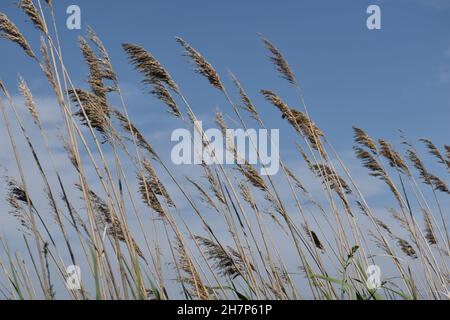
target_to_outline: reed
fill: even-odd
[[[309,186],[307,175],[280,160],[281,174],[275,178],[260,174],[258,167],[240,159],[230,140],[226,145],[237,161],[237,165],[201,164],[192,167],[187,176],[180,176],[152,142],[153,138],[131,118],[114,65],[101,39],[91,27],[78,42],[82,61],[66,62],[63,56],[51,0],[43,7],[40,0],[20,0],[18,6],[33,24],[40,47],[35,52],[26,37],[5,14],[0,13],[0,36],[20,47],[25,55],[32,58],[54,95],[60,110],[59,147],[51,145],[50,125],[45,122],[44,111],[24,78],[19,77],[17,87],[23,99],[12,97],[7,90],[15,84],[0,82],[0,104],[7,141],[13,152],[15,168],[4,168],[5,204],[20,229],[23,250],[11,249],[11,241],[0,234],[0,293],[7,299],[198,299],[450,299],[449,266],[450,246],[446,202],[450,193],[447,183],[450,166],[450,146],[441,148],[428,139],[421,139],[422,153],[401,134],[402,144],[397,147],[385,139],[374,139],[361,128],[353,127],[355,157],[367,171],[367,179],[379,179],[385,188],[387,218],[365,197],[347,165],[333,147],[327,134],[309,114],[298,79],[280,50],[265,36],[260,37],[277,72],[297,93],[303,110],[292,108],[273,90],[259,91],[272,107],[271,113],[286,120],[285,130],[292,130],[297,140],[292,147],[299,150],[298,159],[316,182]],[[123,43],[123,62],[140,74],[145,89],[154,101],[163,104],[171,116],[168,120],[200,134],[207,151],[211,141],[197,125],[198,116],[169,70],[147,49],[136,44]],[[225,98],[234,114],[225,116],[221,110],[211,111],[219,128],[226,133],[228,119],[246,131],[250,120],[260,128],[266,128],[260,110],[235,74],[228,73],[239,102],[235,103],[227,88],[227,81],[199,51],[181,37],[175,39],[192,63],[194,70]],[[366,268],[381,261],[391,269],[379,291],[368,290]],[[68,265],[83,265],[83,281],[79,291],[66,288]],[[75,83],[68,69],[86,67],[86,83]],[[57,157],[60,150],[66,158]],[[144,118],[147,110],[140,110]],[[256,149],[255,140],[250,147]]]

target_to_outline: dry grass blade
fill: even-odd
[[[9,19],[6,15],[0,12],[0,36],[13,42],[19,45],[25,52],[28,56],[32,58],[36,58],[36,57],[30,46],[25,38],[16,26]]]
[[[187,54],[192,60],[194,64],[196,72],[204,76],[209,80],[210,84],[221,91],[225,90],[224,89],[223,85],[217,72],[207,60],[197,51],[185,41],[181,38],[177,36],[176,41],[186,50]]]

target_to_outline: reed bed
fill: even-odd
[[[280,159],[280,173],[275,177],[261,175],[258,167],[246,162],[234,165],[206,164],[192,165],[187,176],[176,171],[131,117],[113,63],[129,63],[129,72],[135,72],[141,79],[147,93],[163,105],[158,116],[201,135],[203,144],[208,147],[209,141],[197,122],[198,118],[182,88],[151,52],[138,44],[123,43],[123,61],[113,62],[99,36],[90,28],[78,42],[87,72],[87,82],[77,84],[68,70],[80,66],[64,60],[51,1],[19,0],[19,7],[37,29],[31,42],[5,14],[0,13],[0,35],[34,61],[48,83],[58,107],[58,148],[51,143],[55,131],[42,119],[43,107],[34,97],[25,79],[20,77],[17,84],[0,82],[0,106],[3,121],[2,136],[8,145],[2,152],[11,152],[16,165],[3,168],[4,202],[19,229],[19,245],[0,233],[0,296],[5,299],[311,299],[450,299],[448,208],[450,160],[450,146],[437,146],[429,139],[412,142],[401,132],[401,145],[395,146],[385,139],[373,137],[360,128],[354,127],[354,156],[367,171],[366,179],[385,187],[386,206],[383,214],[365,196],[351,172],[322,128],[311,117],[299,82],[283,55],[268,38],[260,37],[276,73],[284,79],[298,99],[297,108],[290,107],[275,91],[265,88],[260,92],[272,114],[285,120],[284,129],[296,134],[295,144],[281,146],[298,150],[298,162],[294,168]],[[212,110],[219,128],[225,132],[231,122],[242,128],[267,128],[251,97],[235,75],[221,76],[207,58],[183,38],[175,39],[198,75],[205,78],[205,86],[223,96],[228,105],[224,110]],[[379,290],[368,289],[366,269],[371,265],[380,265],[385,272]],[[83,271],[80,290],[71,290],[65,285],[71,276],[65,271],[69,265],[79,265]],[[9,94],[16,85],[23,98]],[[40,37],[40,48],[30,46]]]

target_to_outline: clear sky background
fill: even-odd
[[[296,136],[274,108],[258,92],[262,89],[274,90],[292,107],[299,107],[296,93],[275,71],[257,34],[263,33],[283,52],[302,85],[311,116],[335,147],[354,168],[366,192],[381,200],[385,196],[374,178],[369,178],[357,160],[351,159],[353,142],[353,125],[363,128],[375,138],[385,138],[394,143],[400,143],[398,129],[403,129],[412,142],[423,137],[431,138],[437,145],[450,144],[450,0],[377,0],[251,1],[158,1],[54,0],[65,60],[71,76],[79,86],[86,87],[87,69],[83,64],[77,41],[78,36],[86,34],[83,29],[70,31],[65,28],[67,5],[77,4],[81,7],[83,28],[90,26],[94,28],[108,49],[126,97],[131,117],[152,142],[163,158],[170,157],[170,136],[173,119],[162,111],[166,108],[146,94],[139,75],[133,72],[121,47],[124,42],[136,43],[151,51],[170,72],[188,98],[199,117],[211,124],[213,110],[218,107],[228,114],[232,114],[229,106],[221,94],[210,86],[204,78],[194,74],[188,60],[175,40],[175,36],[181,36],[204,55],[220,74],[229,90],[237,97],[227,76],[228,69],[237,75],[269,128],[281,128],[282,159],[295,165],[300,160],[293,143]],[[51,93],[35,62],[24,56],[19,47],[2,39],[0,43],[0,77],[14,94],[19,72],[25,78],[44,110],[42,116],[49,125],[61,126],[55,118],[57,107],[48,97]],[[32,25],[10,0],[0,0],[0,11],[6,13],[19,27],[37,51],[39,39]],[[367,8],[371,4],[380,5],[382,14],[382,29],[371,31],[366,28]],[[5,166],[14,166],[6,138],[2,136],[0,143],[0,163]],[[4,126],[0,121],[0,133],[4,133]]]

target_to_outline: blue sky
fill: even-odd
[[[373,178],[368,178],[367,173],[352,156],[353,136],[352,125],[362,127],[375,138],[384,138],[399,143],[398,129],[403,129],[412,141],[427,136],[438,145],[449,144],[450,92],[450,0],[294,1],[157,1],[55,0],[55,5],[67,68],[76,84],[86,88],[87,68],[81,63],[82,57],[77,44],[77,37],[85,34],[84,30],[69,31],[65,27],[66,9],[69,4],[77,4],[81,7],[83,28],[89,25],[94,28],[108,49],[125,95],[132,119],[150,139],[163,158],[170,157],[170,132],[175,128],[173,119],[162,111],[165,107],[145,93],[140,77],[127,62],[120,44],[127,42],[139,44],[153,53],[170,72],[185,94],[199,118],[212,125],[212,111],[219,107],[226,113],[233,114],[223,96],[202,77],[193,73],[190,63],[175,40],[175,36],[181,36],[204,55],[220,74],[226,86],[237,100],[236,94],[227,76],[228,69],[237,75],[269,128],[280,128],[282,157],[302,173],[308,170],[299,166],[299,156],[292,144],[297,137],[281,118],[278,111],[263,99],[259,92],[262,88],[274,90],[292,107],[300,109],[297,94],[275,71],[257,34],[263,33],[283,52],[302,85],[311,116],[351,167],[364,192],[375,199],[373,205],[384,210],[385,202],[382,184]],[[50,126],[61,126],[57,119],[57,106],[49,97],[48,85],[33,61],[23,55],[19,47],[2,40],[0,44],[1,59],[0,77],[14,94],[19,73],[26,79],[42,110],[42,116]],[[22,31],[36,50],[39,39],[31,24],[11,1],[1,0],[0,11],[6,13]],[[382,30],[371,31],[366,28],[366,8],[371,4],[380,5],[382,14]],[[6,139],[0,139],[0,164],[14,168]],[[320,184],[311,188],[320,192]],[[66,155],[61,152],[58,156],[65,160]],[[183,175],[190,168],[181,168]],[[25,159],[26,163],[32,164],[32,159]],[[1,121],[0,132],[5,132]],[[446,172],[439,168],[436,173]]]

